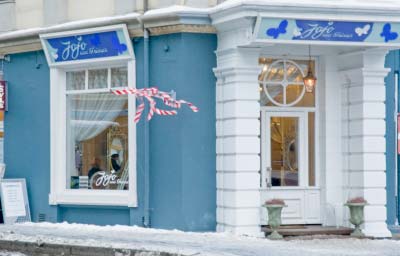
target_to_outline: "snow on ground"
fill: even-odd
[[[16,252],[0,251],[0,256],[27,256],[24,254]]]
[[[307,240],[273,241],[265,239],[248,237],[240,237],[225,233],[193,233],[174,230],[172,231],[125,226],[102,226],[60,223],[56,224],[46,223],[27,223],[10,226],[6,225],[0,225],[0,239],[7,240],[14,240],[41,243],[72,244],[77,245],[106,247],[128,249],[139,249],[179,253],[187,255],[234,256],[289,255],[293,256],[304,255],[310,256],[319,255],[347,255],[364,256],[377,255],[400,256],[400,241],[388,240],[346,239],[321,239]]]

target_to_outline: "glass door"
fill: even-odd
[[[263,139],[264,150],[262,150],[263,167],[264,173],[263,172],[264,182],[263,187],[268,188],[291,187],[297,187],[305,185],[303,181],[306,177],[304,177],[306,151],[305,144],[306,131],[305,126],[304,113],[288,112],[264,112],[265,118],[265,123],[263,131],[264,134]]]

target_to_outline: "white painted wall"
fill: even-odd
[[[44,16],[44,24],[46,25],[50,25],[59,24],[67,21],[68,3],[67,1],[63,0],[43,0]]]
[[[9,31],[15,29],[16,24],[15,13],[15,1],[1,1],[0,4],[0,33],[5,31]]]
[[[134,12],[143,12],[143,0],[16,0],[0,1],[0,32],[13,30],[39,27],[63,23],[63,22],[118,15]],[[165,8],[174,5],[181,5],[199,8],[205,8],[217,5],[218,0],[148,0],[148,8],[151,9]]]
[[[133,12],[138,10],[142,10],[143,9],[142,6],[143,5],[142,1],[138,0],[114,0],[114,10],[115,14],[124,14]]]
[[[114,15],[114,0],[68,0],[68,20],[79,20],[83,19],[101,17],[106,16],[110,16]]]
[[[15,7],[16,19],[16,28],[18,29],[22,29],[35,27],[39,27],[43,26],[44,23],[43,0],[17,0],[16,3]]]

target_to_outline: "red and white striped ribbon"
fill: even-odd
[[[110,91],[116,95],[123,95],[132,94],[136,96],[140,100],[140,104],[138,105],[134,120],[135,123],[139,122],[140,119],[145,107],[144,98],[149,102],[150,109],[149,107],[149,112],[147,116],[147,120],[151,120],[154,114],[165,116],[170,115],[176,115],[178,111],[174,110],[168,110],[160,109],[156,107],[156,102],[154,98],[158,98],[163,100],[164,104],[172,108],[176,108],[177,109],[181,108],[181,104],[186,104],[193,112],[197,112],[200,110],[196,106],[189,102],[182,100],[177,100],[171,97],[168,93],[160,91],[155,87],[148,88],[138,89],[134,88],[114,89]]]

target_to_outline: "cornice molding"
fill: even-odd
[[[213,26],[209,25],[201,25],[189,24],[191,25],[185,24],[182,24],[178,25],[164,26],[149,28],[151,36],[152,35],[159,35],[175,33],[205,33],[212,34],[216,33],[216,29]]]

